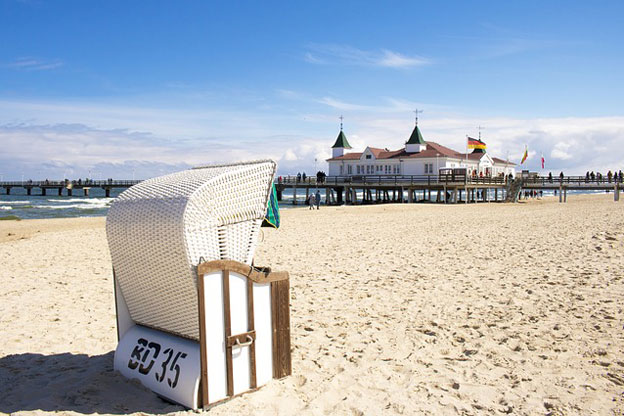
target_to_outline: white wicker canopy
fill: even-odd
[[[146,180],[125,191],[112,203],[107,217],[106,228],[115,276],[134,322],[143,325],[193,339],[199,339],[197,296],[196,267],[202,257],[205,261],[225,259],[251,264],[257,243],[260,226],[265,215],[269,195],[277,166],[271,159],[253,162],[203,167]]]

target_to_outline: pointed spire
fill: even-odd
[[[338,118],[340,118],[340,131],[334,144],[331,148],[343,148],[350,149],[352,148],[348,142],[346,136],[343,131],[343,117],[342,115]]]
[[[417,144],[426,145],[426,143],[418,127],[418,125],[416,125],[409,139],[406,143],[407,144]]]

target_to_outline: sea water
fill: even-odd
[[[105,197],[105,190],[98,188],[90,188],[88,197],[83,196],[83,190],[75,189],[72,196],[57,196],[56,190],[48,190],[46,196],[41,196],[40,188],[33,188],[32,195],[26,195],[26,190],[22,188],[12,187],[10,196],[5,194],[5,190],[0,188],[0,219],[5,218],[33,219],[78,217],[105,216],[111,202],[125,189],[113,189],[109,198]],[[50,195],[53,191],[56,195]]]
[[[32,188],[32,195],[26,195],[26,190],[18,187],[12,187],[10,195],[6,195],[6,191],[0,187],[0,219],[37,219],[83,217],[106,216],[112,201],[127,188],[113,188],[109,197],[105,197],[105,190],[96,187],[90,188],[88,197],[84,196],[83,189],[73,189],[73,196],[65,196],[67,191],[63,190],[63,196],[58,196],[56,189],[49,189],[46,196],[41,196],[40,188]],[[280,205],[280,209],[293,207],[292,202],[292,189],[284,191],[284,198]],[[305,190],[298,189],[298,206],[304,203],[305,195]]]
[[[112,202],[126,188],[116,188],[111,191],[111,196],[107,198],[103,189],[94,187],[90,189],[88,197],[83,196],[83,190],[75,189],[72,196],[58,196],[54,195],[40,196],[40,188],[33,188],[33,195],[28,196],[23,188],[13,187],[10,195],[6,195],[4,189],[0,189],[0,219],[34,219],[106,216],[109,207]],[[305,206],[305,189],[297,189],[297,205],[293,205],[293,188],[286,188],[283,193],[279,209],[284,209]],[[603,193],[606,191],[588,190],[570,190],[567,194],[594,194]],[[325,189],[319,189],[321,194],[321,203],[325,204]],[[494,191],[490,190],[488,194],[489,201],[494,199]],[[554,196],[553,191],[544,191],[543,196]],[[357,195],[359,202],[363,197],[363,193],[358,190]],[[436,199],[436,192],[432,191],[432,200]],[[419,190],[418,199],[422,198],[422,194]],[[316,189],[311,189],[309,193],[316,192]],[[56,190],[48,190],[49,194]],[[503,198],[500,191],[498,197]],[[406,192],[403,200],[407,200]]]

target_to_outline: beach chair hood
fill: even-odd
[[[107,217],[106,230],[115,276],[132,318],[136,323],[196,340],[199,336],[198,329],[196,267],[201,260],[234,260],[251,265],[257,243],[260,227],[267,211],[267,205],[276,169],[275,161],[265,160],[252,162],[203,167],[154,178],[140,183],[123,192],[112,204]]]

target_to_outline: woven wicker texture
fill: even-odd
[[[258,240],[260,226],[265,215],[268,198],[276,168],[274,161],[259,161],[231,165],[211,166],[176,173],[144,181],[126,190],[112,204],[107,215],[106,230],[115,274],[133,320],[143,325],[197,340],[199,336],[196,274],[195,269],[201,258],[205,260],[229,259],[251,264]]]

